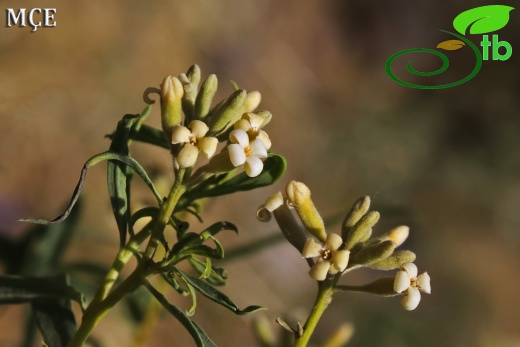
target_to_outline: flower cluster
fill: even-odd
[[[312,202],[309,188],[301,182],[291,181],[286,185],[285,198],[280,191],[267,199],[257,212],[257,217],[263,221],[268,221],[273,214],[282,231],[290,243],[308,260],[310,267],[309,276],[316,281],[331,281],[335,284],[342,275],[349,271],[364,267],[380,270],[399,269],[395,278],[383,278],[365,286],[342,286],[344,290],[362,291],[384,296],[405,295],[401,302],[405,310],[414,310],[420,302],[420,292],[431,293],[430,278],[427,272],[417,276],[417,267],[412,263],[415,259],[415,254],[407,250],[394,250],[404,243],[409,234],[409,227],[399,226],[378,237],[372,237],[372,229],[379,219],[379,212],[369,211],[370,203],[369,197],[363,197],[356,202],[343,222],[341,235],[326,232],[323,220]],[[298,220],[291,211],[296,211]]]
[[[251,177],[259,175],[263,169],[263,160],[269,156],[267,152],[271,146],[271,142],[266,132],[262,129],[271,119],[271,114],[266,111],[255,112],[261,100],[261,94],[256,91],[249,92],[239,89],[212,108],[211,104],[217,89],[217,79],[215,75],[211,75],[206,78],[198,89],[201,76],[199,66],[193,65],[186,74],[182,74],[178,77],[167,76],[158,91],[161,96],[161,111],[163,131],[173,146],[171,152],[175,154],[177,167],[190,168],[195,166],[200,154],[210,160],[216,152],[219,142],[227,142],[221,153],[226,153],[227,161],[234,167],[244,166],[246,174]],[[219,157],[218,164],[227,167]]]

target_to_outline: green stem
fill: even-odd
[[[152,259],[156,249],[159,244],[165,228],[171,216],[178,201],[186,189],[183,180],[185,169],[180,169],[177,174],[175,182],[171,189],[167,198],[161,205],[159,212],[152,229],[151,236],[145,251],[142,263],[117,287],[111,293],[110,291],[119,275],[121,270],[128,261],[133,253],[131,247],[137,248],[143,240],[138,239],[128,243],[126,247],[120,250],[114,262],[112,267],[107,274],[103,283],[83,315],[82,322],[78,330],[67,347],[78,347],[83,346],[89,336],[104,315],[118,302],[127,294],[136,289],[149,276],[153,273],[149,266],[154,264]]]
[[[89,336],[98,323],[111,308],[130,292],[134,290],[141,284],[144,276],[139,266],[132,274],[128,277],[103,300],[93,305],[90,305],[83,316],[82,322],[78,330],[67,347],[78,347],[83,346]]]
[[[303,334],[296,341],[294,347],[306,347],[322,315],[325,311],[332,300],[333,295],[335,291],[334,288],[334,281],[327,281],[322,283],[321,283],[317,297],[312,310],[305,324],[303,330]]]

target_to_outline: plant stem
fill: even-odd
[[[165,228],[180,198],[187,188],[183,183],[183,178],[185,169],[180,169],[177,174],[175,181],[166,200],[161,204],[159,212],[152,229],[152,233],[144,254],[143,260],[131,274],[118,286],[111,293],[110,290],[118,277],[121,270],[131,257],[132,253],[131,247],[137,248],[140,242],[145,240],[134,240],[135,243],[129,242],[128,245],[120,250],[111,268],[107,274],[103,283],[93,300],[84,313],[81,324],[67,347],[79,347],[83,345],[98,323],[107,312],[128,293],[136,289],[149,276],[154,273],[150,271],[150,266],[153,262],[152,258],[163,234]]]
[[[294,347],[305,347],[308,343],[314,331],[314,330],[322,315],[332,300],[332,297],[334,293],[334,281],[324,281],[319,287],[319,291],[315,302],[312,310],[305,324],[303,329],[303,333],[301,337],[297,338]]]

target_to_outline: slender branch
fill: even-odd
[[[332,282],[323,282],[320,287],[317,297],[312,310],[304,326],[303,334],[296,341],[294,347],[306,347],[322,315],[325,311],[332,300],[332,297],[335,291],[333,285],[335,284]]]

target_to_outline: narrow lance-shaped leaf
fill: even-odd
[[[263,170],[257,177],[250,177],[244,172],[243,172],[228,180],[208,190],[204,190],[200,191],[196,189],[194,191],[186,193],[187,197],[194,199],[198,199],[207,197],[211,197],[229,194],[241,191],[246,191],[270,185],[277,181],[285,172],[287,165],[285,158],[279,155],[272,153],[270,153],[268,158],[264,162]]]
[[[107,182],[110,199],[113,212],[119,232],[121,248],[126,242],[126,238],[129,218],[130,186],[132,175],[132,170],[127,166],[120,162],[109,160],[107,164]],[[112,137],[112,141],[109,150],[125,156],[129,154],[129,140],[131,128],[138,116],[139,115],[125,115],[119,122],[115,131]]]
[[[477,7],[463,12],[456,17],[453,22],[453,25],[456,30],[463,35],[467,34],[465,33],[469,26],[470,28],[469,34],[484,34],[496,31],[504,27],[508,22],[510,17],[509,12],[515,8],[503,5],[487,5],[485,6]]]
[[[249,306],[242,310],[239,309],[231,300],[231,299],[215,288],[209,284],[202,280],[196,277],[191,276],[185,273],[180,270],[176,269],[180,276],[181,276],[199,292],[206,297],[211,300],[227,308],[233,312],[238,315],[245,315],[256,311],[265,309],[264,307],[258,306]]]
[[[31,302],[38,299],[59,298],[64,298],[78,302],[84,310],[86,303],[82,294],[78,291],[64,282],[62,276],[38,277],[4,276],[0,276],[0,304],[18,304]]]
[[[216,346],[215,344],[200,327],[196,323],[192,321],[177,307],[169,303],[167,299],[156,289],[148,282],[145,282],[145,286],[156,299],[160,302],[162,306],[184,326],[190,334],[198,347],[211,347]]]
[[[26,218],[20,219],[17,221],[39,224],[51,224],[60,223],[68,217],[77,201],[85,180],[88,169],[93,166],[105,160],[115,160],[123,162],[134,170],[143,180],[155,196],[159,204],[162,202],[162,198],[155,188],[155,187],[146,172],[136,160],[130,157],[121,155],[120,154],[108,151],[99,154],[93,157],[86,162],[81,172],[80,179],[76,187],[68,207],[66,211],[63,214],[51,221],[43,219],[30,219]]]

